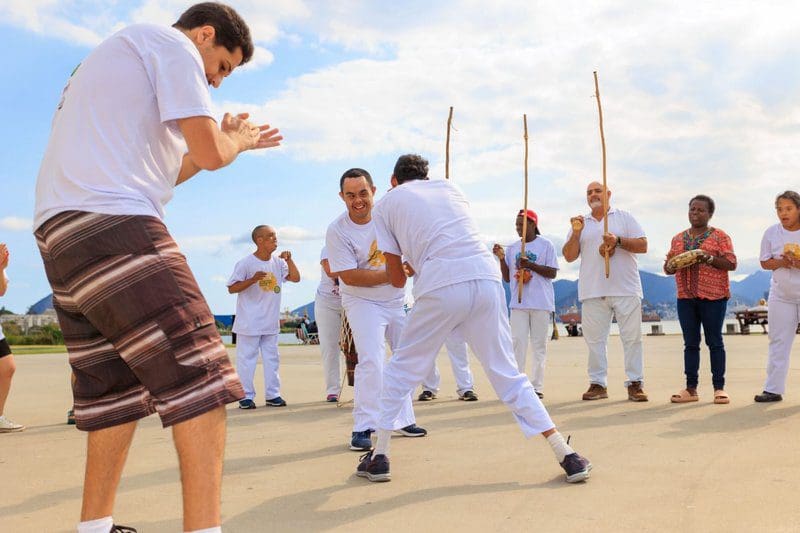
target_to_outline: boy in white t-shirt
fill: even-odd
[[[24,430],[24,426],[13,422],[4,416],[4,408],[10,389],[12,379],[16,369],[15,361],[8,343],[4,335],[1,324],[0,326],[0,433],[12,432],[16,432]],[[0,243],[0,296],[5,295],[8,284],[8,279],[5,272],[9,261],[9,252],[5,244]]]
[[[500,399],[511,409],[524,434],[529,437],[540,433],[546,438],[566,474],[568,483],[588,479],[591,463],[572,450],[558,432],[527,377],[517,370],[506,312],[505,296],[495,259],[483,243],[468,208],[468,202],[459,189],[445,180],[427,180],[428,162],[418,155],[403,155],[396,163],[391,181],[393,187],[376,206],[374,218],[379,247],[384,250],[389,278],[394,287],[403,287],[406,281],[401,256],[416,268],[414,287],[415,304],[410,312],[400,340],[384,371],[379,429],[374,451],[363,455],[355,473],[372,481],[390,481],[388,452],[391,422],[401,410],[405,398],[417,386],[428,371],[438,349],[451,332],[458,329],[479,359]]]
[[[237,335],[237,371],[245,392],[245,398],[239,401],[239,409],[255,409],[254,375],[260,351],[263,366],[266,407],[282,407],[288,405],[280,395],[278,336],[280,329],[280,306],[283,281],[300,282],[300,274],[288,251],[281,252],[279,256],[273,256],[278,244],[276,231],[271,226],[261,225],[253,229],[251,236],[257,250],[238,262],[227,284],[229,293],[237,295],[236,314],[232,330]]]
[[[520,210],[516,218],[516,230],[521,238],[523,233],[523,224],[527,224],[525,257],[521,257],[521,240],[517,240],[505,249],[498,244],[494,245],[493,252],[500,260],[501,271],[504,281],[510,284],[511,299],[510,304],[511,309],[510,322],[515,355],[518,367],[521,372],[526,373],[526,357],[529,340],[532,350],[532,368],[529,376],[538,397],[543,398],[543,384],[546,354],[547,333],[554,307],[554,290],[552,280],[557,276],[558,266],[556,253],[552,242],[541,236],[538,226],[538,217],[533,210]],[[519,284],[523,285],[521,302],[519,296]]]
[[[355,367],[353,422],[349,448],[355,451],[366,451],[372,448],[371,434],[377,429],[380,404],[380,396],[387,340],[393,350],[397,346],[405,320],[403,288],[393,287],[389,282],[385,267],[385,258],[377,243],[372,216],[372,208],[375,189],[370,175],[365,169],[353,168],[345,172],[340,180],[340,195],[348,209],[329,225],[325,236],[330,269],[340,280],[342,304],[352,331],[359,362]],[[389,427],[407,437],[424,437],[428,432],[416,425],[409,392],[403,398],[396,414],[389,423]]]

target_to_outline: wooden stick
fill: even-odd
[[[445,178],[449,180],[449,172],[450,150],[450,141],[451,127],[453,115],[453,108],[451,105],[449,109],[449,114],[447,124],[446,147],[446,155]]]
[[[595,70],[593,73],[596,92],[595,94],[597,101],[599,116],[599,124],[601,140],[602,152],[603,197],[604,229],[604,234],[608,233],[608,212],[609,208],[608,204],[607,185],[606,162],[606,149],[603,126],[603,117],[597,73]],[[609,279],[610,271],[610,257],[608,249],[605,247],[605,277]]]
[[[528,141],[527,118],[526,114],[523,115],[524,135],[524,141],[525,145],[524,154],[524,200],[523,225],[520,258],[525,257],[525,249],[527,233],[527,225],[528,220],[527,216],[528,198]],[[524,275],[519,273],[518,286],[518,303],[521,303],[524,281]],[[518,265],[517,270],[519,272],[519,267]]]

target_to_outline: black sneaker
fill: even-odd
[[[120,525],[112,525],[112,527],[109,533],[137,533],[136,529],[128,526]]]
[[[369,481],[376,482],[387,482],[391,480],[389,461],[384,454],[373,456],[373,452],[370,451],[360,457],[359,464],[357,468],[356,475],[360,477],[366,477]]]
[[[459,394],[459,399],[465,401],[477,401],[478,399],[477,395],[472,390],[468,390],[463,393],[464,394]]]
[[[239,409],[246,409],[244,410],[256,409],[257,407],[254,401],[250,399],[244,399],[239,401]]]
[[[350,449],[354,451],[368,451],[372,449],[371,430],[367,430],[359,432],[352,432],[350,444]]]
[[[401,434],[406,437],[423,437],[427,435],[427,430],[420,427],[415,424],[412,424],[396,430],[395,431]]]
[[[274,398],[266,400],[265,405],[268,407],[283,407],[287,405],[286,401],[279,396]]]
[[[573,483],[584,481],[589,478],[590,473],[592,466],[588,459],[581,456],[577,453],[573,453],[565,456],[564,461],[559,464],[566,471],[566,482]]]
[[[754,401],[759,403],[764,402],[775,402],[782,401],[782,395],[764,391],[762,393],[754,396]]]
[[[426,390],[422,390],[424,391],[419,395],[418,400],[421,401],[430,401],[436,398],[436,394],[431,391]]]

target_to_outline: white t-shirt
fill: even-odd
[[[793,268],[780,268],[772,272],[769,297],[776,300],[794,304],[800,303],[800,270]],[[800,244],[800,230],[790,231],[784,229],[782,225],[779,223],[768,228],[762,237],[759,261],[765,261],[771,258],[779,258],[783,255],[784,245],[789,243]]]
[[[373,214],[379,246],[384,252],[404,256],[416,271],[413,294],[416,299],[428,292],[451,284],[478,279],[501,280],[499,267],[494,257],[481,239],[475,223],[470,214],[468,202],[459,188],[445,180],[413,180],[391,189],[376,205]]]
[[[149,215],[163,218],[165,204],[171,199],[183,157],[187,149],[176,119],[198,116],[212,116],[210,95],[201,56],[192,41],[177,29],[140,23],[126,28],[104,41],[87,56],[68,81],[52,122],[52,131],[39,173],[36,187],[35,228],[59,212],[77,210],[117,215]]]
[[[618,247],[610,260],[610,278],[605,277],[605,262],[599,251],[603,234],[603,220],[598,221],[589,213],[584,216],[584,228],[580,237],[580,255],[581,261],[579,271],[578,296],[580,301],[591,298],[611,296],[637,296],[642,299],[643,294],[636,255]],[[646,237],[643,229],[629,212],[611,208],[608,213],[608,224],[609,232],[624,238],[637,238]],[[572,235],[572,228],[567,234],[567,241]]]
[[[518,302],[518,282],[515,276],[517,269],[517,264],[521,251],[521,240],[517,240],[506,247],[505,260],[509,269],[511,298],[510,307],[514,309],[533,309],[551,311],[555,311],[554,296],[554,289],[552,280],[532,271],[530,282],[523,284],[522,303]],[[531,242],[526,243],[525,253],[528,259],[540,265],[558,269],[557,256],[552,242],[540,235]]]
[[[233,273],[228,281],[227,286],[252,278],[259,271],[266,272],[268,276],[237,294],[236,315],[232,331],[238,334],[249,335],[265,335],[278,334],[280,329],[280,313],[281,291],[283,282],[289,274],[288,264],[285,260],[273,254],[269,260],[263,261],[251,253],[235,265]]]
[[[317,299],[323,303],[328,307],[334,309],[341,309],[341,301],[340,288],[337,281],[327,275],[324,268],[320,265],[321,275],[320,282],[316,292]],[[327,249],[324,245],[320,254],[320,263],[324,260],[328,259]]]
[[[356,224],[350,218],[347,211],[334,220],[328,227],[326,237],[326,247],[328,254],[330,268],[332,272],[339,272],[354,269],[360,269],[382,271],[386,269],[386,261],[382,251],[378,246],[375,232],[374,219],[366,224]],[[350,286],[340,279],[340,288],[343,304],[347,307],[347,298],[353,297],[376,302],[388,303],[399,306],[403,305],[403,289],[394,287],[389,282],[371,287],[362,287]]]

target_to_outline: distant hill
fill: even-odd
[[[639,271],[642,284],[644,298],[651,306],[668,305],[674,305],[677,297],[674,279],[670,276],[661,275],[643,271]],[[771,273],[767,271],[759,270],[743,280],[731,282],[732,301],[749,306],[756,305],[760,298],[764,298],[769,289]],[[558,280],[554,283],[556,310],[562,310],[577,303],[577,280]]]
[[[52,298],[52,294],[50,294],[43,298],[32,305],[28,308],[27,314],[42,314],[49,309],[53,309]]]

